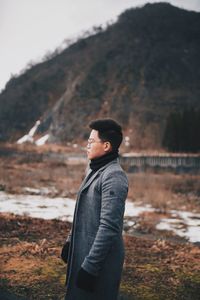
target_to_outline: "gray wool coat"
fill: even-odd
[[[125,205],[128,189],[128,180],[117,159],[115,159],[94,173],[90,168],[81,186],[79,191],[75,208],[74,216],[70,238],[70,245],[68,257],[66,284],[67,290],[65,300],[117,300],[125,254],[122,234],[123,226],[123,220]],[[76,280],[78,272],[81,267],[91,274],[97,276],[97,284],[94,292],[92,293],[83,290],[76,287]]]

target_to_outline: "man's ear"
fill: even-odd
[[[107,142],[104,142],[104,151],[107,152],[113,151],[112,150],[112,146],[110,142],[109,141],[105,141]]]

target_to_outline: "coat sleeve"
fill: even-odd
[[[121,235],[123,224],[123,220],[125,205],[125,201],[127,196],[128,188],[128,183],[126,175],[123,171],[109,172],[106,176],[102,177],[102,197],[100,218],[100,222],[98,230],[94,241],[89,253],[85,258],[82,264],[82,268],[93,275],[98,276],[107,255],[112,245],[114,239],[119,235]]]

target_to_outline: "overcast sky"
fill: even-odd
[[[143,5],[148,2],[169,2],[176,6],[191,10],[200,11],[200,0],[171,0],[167,1],[157,0],[148,1],[142,0],[0,0],[0,90],[3,89],[12,74],[17,74],[31,61],[40,61],[43,56],[49,51],[53,51],[54,49],[62,44],[63,40],[75,38],[83,32],[91,28],[96,25],[105,24],[107,21],[116,20],[117,16],[127,8]]]

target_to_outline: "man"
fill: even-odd
[[[87,151],[87,156],[90,161],[89,170],[80,188],[77,199],[71,233],[64,250],[67,251],[67,276],[66,280],[67,290],[65,300],[116,300],[118,295],[119,288],[124,260],[124,247],[122,234],[123,226],[123,220],[125,205],[128,189],[128,183],[127,178],[118,161],[118,149],[123,139],[121,127],[118,123],[111,119],[101,119],[90,123],[91,132],[88,140]]]

